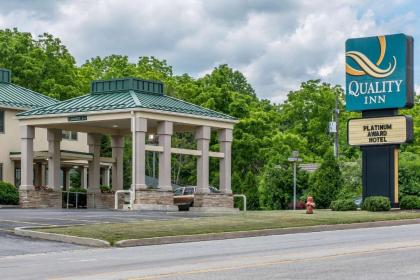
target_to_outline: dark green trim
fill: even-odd
[[[128,90],[132,90],[137,92],[141,92],[151,94],[157,94],[162,95],[164,86],[162,82],[156,81],[145,80],[134,78],[119,78],[121,79],[101,80],[93,81],[91,85],[91,93],[96,94],[109,93],[120,92],[124,92]]]
[[[0,69],[0,82],[5,83],[10,83],[11,81],[11,71],[9,69],[1,68]]]

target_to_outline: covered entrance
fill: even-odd
[[[87,142],[91,158],[87,159],[88,183],[88,193],[95,193],[97,197],[104,197],[100,190],[101,159],[100,155],[101,135],[109,135],[111,139],[112,157],[109,161],[111,165],[111,183],[113,191],[123,190],[123,161],[124,137],[132,137],[132,182],[131,187],[132,209],[173,210],[173,193],[171,177],[171,154],[183,154],[197,157],[197,175],[195,207],[216,207],[233,208],[233,201],[231,187],[231,150],[233,125],[237,122],[233,117],[173,98],[163,94],[163,83],[129,78],[93,82],[90,94],[78,97],[49,106],[25,112],[19,114],[21,133],[21,183],[20,187],[21,201],[31,201],[31,196],[38,197],[33,182],[32,166],[35,155],[33,150],[34,127],[47,128],[48,151],[46,151],[50,193],[60,192],[60,161],[64,154],[60,149],[61,130],[84,132],[88,133]],[[146,151],[152,151],[158,155],[158,163],[157,188],[152,188],[147,185],[145,169],[146,159]],[[221,193],[209,193],[209,161],[211,157],[219,159],[219,186]],[[172,146],[172,135],[182,132],[194,133],[197,149],[188,149]],[[209,148],[211,136],[217,133],[220,150],[211,152]],[[156,135],[158,140],[156,145],[147,144],[148,135]],[[97,207],[109,207],[110,198],[104,198],[102,203],[96,203]]]

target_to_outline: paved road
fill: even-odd
[[[31,254],[70,250],[78,250],[86,247],[56,242],[35,240],[28,238],[15,236],[13,233],[15,227],[63,225],[82,224],[105,223],[132,222],[142,220],[173,219],[181,218],[187,216],[195,217],[201,213],[174,212],[170,213],[147,211],[123,211],[101,210],[78,210],[74,209],[70,210],[62,209],[6,209],[0,209],[0,256],[8,256],[24,254]]]
[[[296,234],[214,241],[141,247],[79,250],[33,255],[12,256],[0,258],[1,279],[172,279],[378,279],[420,279],[420,224],[390,227]]]

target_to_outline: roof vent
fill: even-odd
[[[150,94],[154,94],[163,95],[163,82],[143,80],[134,78],[119,78],[121,79],[103,80],[93,81],[91,85],[91,92],[94,94],[112,93],[125,91],[132,90],[137,92],[141,92]]]
[[[5,83],[10,83],[11,81],[11,71],[8,69],[0,68],[0,82]]]

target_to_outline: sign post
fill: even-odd
[[[299,155],[299,151],[293,151],[292,153],[292,157],[288,158],[289,163],[290,162],[293,162],[293,210],[296,210],[296,194],[297,176],[297,163],[302,160],[302,159],[298,157]]]
[[[414,107],[413,61],[413,38],[404,34],[394,34],[381,36],[351,39],[346,40],[346,111],[361,111],[363,118],[350,120],[348,124],[348,141],[350,145],[361,147],[363,160],[362,161],[363,198],[376,195],[387,196],[394,207],[398,207],[398,149],[400,144],[411,142],[413,137],[413,124],[410,116],[398,116],[398,109]]]

